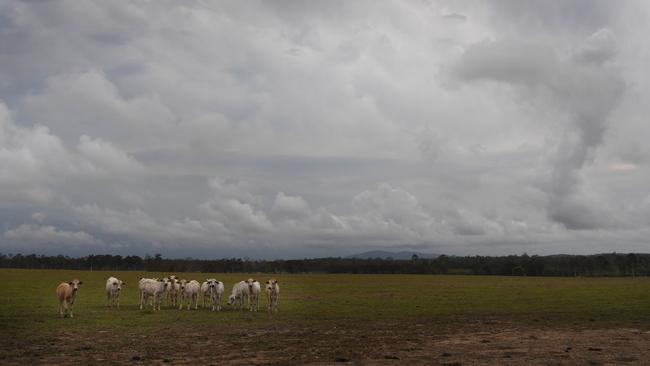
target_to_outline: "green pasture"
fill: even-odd
[[[301,322],[407,320],[429,320],[447,322],[497,317],[521,321],[547,322],[552,324],[603,325],[632,325],[650,326],[650,278],[547,278],[525,277],[403,275],[337,275],[315,274],[296,275],[177,273],[180,278],[203,280],[212,276],[226,283],[222,312],[211,312],[206,309],[180,311],[166,306],[159,312],[138,310],[137,282],[140,277],[162,277],[169,274],[145,272],[121,272],[1,269],[0,274],[2,285],[2,299],[0,303],[0,329],[29,331],[55,329],[65,326],[73,328],[172,327],[178,325],[214,325],[235,322],[239,323],[278,321]],[[238,312],[224,304],[234,282],[251,277],[263,282],[272,277],[278,278],[281,286],[279,312],[271,317],[266,311],[266,296],[261,297],[259,313]],[[56,284],[76,277],[83,281],[75,306],[75,319],[59,318],[55,293]],[[119,310],[106,308],[105,280],[112,275],[126,281]]]

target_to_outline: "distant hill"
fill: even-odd
[[[417,252],[407,251],[394,252],[378,250],[369,251],[348,256],[347,258],[371,259],[378,258],[387,259],[385,258],[390,258],[398,260],[411,260],[413,255],[416,254],[420,259],[436,258],[440,255],[436,254],[430,254]]]

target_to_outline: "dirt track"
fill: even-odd
[[[66,331],[53,332],[36,336],[8,338],[0,343],[0,364],[118,364],[203,365],[300,364],[415,365],[650,365],[650,332],[646,329],[612,328],[583,328],[579,329],[527,326],[493,321],[483,321],[460,326],[407,322],[363,324],[317,324],[313,326],[280,323],[261,325],[254,324],[196,329],[176,329],[162,328],[149,332],[138,330],[112,330],[76,332]]]

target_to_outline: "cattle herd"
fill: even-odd
[[[202,299],[202,307],[210,307],[212,311],[221,311],[221,298],[224,292],[224,283],[213,278],[209,279],[200,284],[197,280],[180,279],[172,275],[161,279],[157,278],[140,278],[139,283],[139,306],[141,310],[149,306],[154,310],[160,310],[164,300],[173,308],[179,307],[182,311],[184,304],[188,310],[192,308],[197,309],[199,300]],[[251,311],[258,311],[261,286],[259,281],[250,278],[233,285],[232,292],[228,299],[227,304],[232,306],[236,309],[242,310],[247,308]],[[59,302],[59,314],[64,317],[68,315],[73,318],[72,310],[79,287],[83,282],[75,279],[69,282],[64,282],[58,285],[56,291]],[[107,306],[119,308],[122,288],[126,283],[114,277],[109,277],[106,282]],[[277,312],[279,285],[277,279],[266,280],[266,290],[269,312]]]

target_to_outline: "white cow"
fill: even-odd
[[[106,284],[107,306],[111,307],[115,306],[119,309],[119,304],[121,289],[123,285],[126,285],[126,283],[114,277],[108,277]]]
[[[259,299],[261,292],[261,287],[259,281],[255,280],[256,279],[249,278],[246,282],[249,288],[249,311],[259,311]]]
[[[174,275],[170,275],[169,278],[169,284],[167,290],[167,297],[169,300],[169,304],[173,307],[177,307],[178,305],[178,299],[180,291],[180,284],[178,278]]]
[[[233,285],[232,292],[227,303],[229,305],[234,305],[235,309],[243,309],[245,303],[248,298],[249,292],[249,287],[247,281],[241,281]]]
[[[268,312],[277,312],[277,308],[280,288],[277,279],[271,279],[268,281],[266,281],[266,287],[268,303]]]
[[[201,282],[200,292],[202,295],[202,306],[204,309],[210,300],[211,292],[211,284],[208,282],[211,280],[207,280],[202,283]]]
[[[75,278],[71,281],[67,283],[63,282],[58,285],[56,289],[56,293],[58,298],[59,304],[59,312],[62,317],[65,317],[68,312],[71,318],[73,318],[73,307],[78,289],[78,286],[84,283]]]
[[[179,279],[178,282],[179,294],[178,292],[179,297],[178,302],[179,309],[182,309],[182,305],[185,300],[185,292],[184,290],[186,285],[188,281],[184,279]]]
[[[224,286],[222,282],[215,279],[209,279],[207,280],[210,296],[210,298],[212,305],[211,311],[215,311],[215,309],[220,312],[221,308],[220,302],[222,295],[224,291]]]
[[[160,294],[160,303],[162,306],[165,302],[165,300],[169,299],[169,289],[171,281],[169,278],[170,277],[163,277],[162,281],[168,285],[166,286],[165,287],[165,292],[164,290],[162,294]],[[155,280],[158,280],[156,277]]]
[[[192,304],[196,310],[198,307],[198,297],[200,290],[201,286],[198,281],[194,280],[189,281],[181,280],[181,291],[182,297],[179,309],[183,309],[183,301],[187,299],[187,309],[189,310]]]
[[[147,303],[150,296],[152,299],[153,310],[155,311],[157,306],[158,310],[162,309],[161,308],[161,301],[164,294],[168,285],[167,281],[160,279],[153,279],[141,278],[139,282],[140,300],[140,309],[142,310],[144,305],[145,307]]]
[[[149,297],[144,293],[144,282],[152,280],[157,280],[155,279],[145,278],[141,278],[138,282],[139,300],[140,309],[142,309],[144,303],[145,306],[147,301]]]

